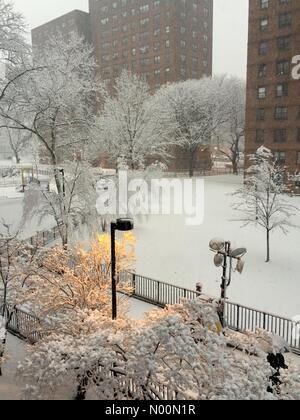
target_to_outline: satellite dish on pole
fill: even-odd
[[[225,246],[225,241],[223,239],[217,238],[215,238],[210,241],[209,246],[210,250],[214,252],[219,252],[224,250]]]
[[[235,248],[237,249],[233,249],[230,253],[230,257],[233,258],[240,258],[244,256],[247,252],[247,249],[245,248]]]

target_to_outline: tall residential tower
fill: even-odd
[[[173,82],[193,78],[198,79],[212,74],[213,24],[213,0],[89,0],[89,14],[76,10],[38,27],[32,31],[32,40],[33,46],[40,46],[46,43],[47,39],[57,31],[67,35],[71,32],[76,30],[92,43],[102,78],[112,82],[121,73],[122,69],[127,69],[145,78],[153,89],[158,87],[167,82]]]
[[[248,71],[247,90],[246,154],[253,153],[260,145],[264,145],[272,150],[279,163],[287,166],[290,175],[300,171],[300,80],[295,80],[292,75],[293,57],[300,54],[300,0],[249,0],[250,15],[249,20]],[[300,182],[296,186],[300,187]]]
[[[112,80],[119,75],[122,69],[127,69],[144,77],[153,89],[165,83],[193,78],[198,79],[206,75],[212,75],[213,12],[213,0],[89,0],[92,39],[95,49],[95,53],[104,79]]]

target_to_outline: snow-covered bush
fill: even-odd
[[[295,397],[292,390],[296,379],[291,375],[284,383],[282,396],[267,390],[271,385],[269,379],[273,372],[267,361],[267,354],[257,347],[255,356],[228,348],[226,337],[220,332],[218,316],[214,307],[197,300],[149,313],[143,321],[138,321],[122,318],[115,322],[108,319],[100,319],[96,313],[91,314],[84,319],[82,325],[88,324],[91,328],[84,328],[76,335],[54,334],[31,349],[20,371],[27,384],[26,397],[36,399],[58,398],[62,389],[68,389],[68,398],[115,399],[143,399],[158,398],[202,400],[212,400],[216,399],[233,400],[291,399]]]
[[[83,321],[93,316],[101,319],[111,316],[111,240],[109,235],[99,235],[91,244],[88,250],[79,245],[73,249],[66,249],[62,247],[56,247],[46,250],[35,266],[35,271],[28,281],[23,299],[30,308],[31,313],[42,320],[40,326],[42,334],[61,333],[76,336],[85,330],[90,331],[90,323]],[[135,252],[134,248],[135,240],[131,233],[125,233],[121,239],[116,241],[116,249],[117,261],[116,274],[131,269],[135,260]],[[118,290],[131,294],[131,286],[123,281]],[[126,299],[120,294],[119,299],[120,312],[126,310],[126,304],[123,308],[122,302]]]

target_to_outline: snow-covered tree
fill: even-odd
[[[244,150],[245,128],[246,102],[246,87],[244,81],[236,78],[228,78],[224,80],[222,89],[224,90],[224,95],[226,99],[226,106],[225,110],[226,116],[226,122],[219,127],[214,133],[219,151],[227,157],[232,164],[233,172],[234,174],[238,174],[238,166],[241,156],[241,154]]]
[[[180,148],[188,156],[189,172],[191,178],[194,173],[197,156],[202,148],[212,144],[212,136],[216,129],[222,125],[226,119],[226,104],[223,86],[224,78],[215,78],[204,78],[200,80],[190,80],[164,86],[156,95],[156,102],[158,111],[158,118],[169,134],[169,144]]]
[[[88,323],[84,323],[86,318],[93,316],[102,319],[111,316],[111,248],[110,235],[98,235],[87,250],[82,244],[67,250],[62,247],[56,247],[46,250],[35,265],[34,272],[23,295],[23,299],[30,308],[31,312],[41,320],[41,326],[43,334],[62,333],[75,336],[83,332],[86,327],[89,332]],[[122,238],[116,241],[117,266],[116,270],[117,276],[122,272],[133,269],[135,258],[135,239],[131,233],[126,233]],[[125,282],[119,285],[119,291],[131,293],[131,285]],[[124,298],[120,294],[119,301],[121,307],[120,312],[125,309],[122,305]]]
[[[19,55],[22,49],[24,49],[25,44],[24,39],[25,29],[25,25],[23,17],[20,13],[16,12],[12,1],[4,0],[0,0],[0,63],[5,64],[8,62],[14,62],[14,58]]]
[[[25,147],[29,145],[30,143],[31,138],[31,134],[29,134],[20,130],[16,130],[6,129],[5,134],[7,135],[8,143],[12,152],[13,152],[16,162],[18,165],[21,161],[21,154]]]
[[[33,217],[37,216],[41,223],[44,219],[52,218],[57,226],[63,246],[69,245],[79,233],[89,236],[99,232],[102,220],[101,215],[97,214],[96,207],[97,196],[96,187],[97,178],[93,173],[89,164],[74,157],[74,161],[66,163],[59,168],[59,181],[62,185],[60,193],[50,182],[50,190],[45,189],[42,185],[32,185],[26,190],[24,200],[23,216],[25,221]],[[55,170],[53,175],[55,179]]]
[[[98,324],[92,317],[84,321],[91,327],[88,333],[75,336],[56,334],[39,343],[31,349],[20,371],[26,383],[27,398],[40,399],[48,399],[58,395],[62,389],[68,390],[68,398],[87,398],[103,400],[149,400],[154,399],[219,400],[274,400],[279,399],[280,395],[268,392],[272,370],[267,362],[267,355],[256,345],[256,356],[233,350],[227,347],[227,339],[220,331],[219,322],[215,307],[197,300],[188,302],[162,310],[150,312],[143,321],[120,319],[114,322],[107,319]],[[291,391],[296,382],[293,377],[289,377],[291,383],[285,387],[285,399],[292,399]],[[82,379],[78,388],[78,378]]]
[[[147,163],[147,159],[155,158],[160,159],[165,156],[165,139],[164,126],[160,124],[157,115],[157,109],[151,95],[149,85],[136,75],[123,71],[120,76],[116,80],[112,91],[107,91],[104,98],[104,106],[97,122],[97,136],[100,141],[99,148],[105,153],[117,169],[120,164],[127,166],[131,170],[136,170],[144,167]]]
[[[92,55],[92,48],[83,42],[83,40],[78,34],[74,34],[66,41],[61,34],[51,38],[47,44],[40,49],[35,49],[32,66],[37,70],[28,72],[14,82],[6,90],[0,106],[0,112],[2,119],[2,125],[15,130],[24,130],[34,135],[43,156],[48,159],[55,172],[56,187],[59,194],[62,193],[63,185],[59,170],[61,161],[77,155],[82,156],[91,138],[90,131],[94,117],[94,110],[97,103],[97,96],[102,85],[96,81],[95,76],[96,65]]]
[[[295,206],[284,196],[288,191],[285,184],[286,178],[286,172],[285,168],[279,166],[271,151],[262,145],[255,153],[249,156],[250,167],[247,169],[244,186],[237,191],[232,195],[237,198],[237,202],[233,206],[234,209],[242,213],[241,218],[237,220],[244,222],[244,226],[251,224],[262,227],[266,233],[266,241],[267,253],[266,262],[270,261],[270,233],[278,229],[287,234],[290,228],[297,227],[292,223],[292,218],[299,209]]]
[[[32,268],[36,260],[38,251],[38,244],[32,246],[25,242],[18,239],[18,234],[12,232],[9,225],[2,221],[0,225],[0,377],[1,375],[1,360],[4,354],[7,334],[7,328],[13,315],[14,311],[18,304],[22,303],[22,295],[21,291],[26,285],[32,273]]]

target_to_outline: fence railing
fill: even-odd
[[[249,331],[255,332],[256,329],[262,329],[279,336],[285,340],[290,347],[295,353],[300,354],[300,323],[289,319],[265,312],[230,302],[227,302],[225,307],[226,313],[226,321],[229,328],[240,332]]]
[[[250,331],[254,332],[258,329],[262,329],[279,336],[284,339],[294,352],[300,354],[300,322],[295,321],[272,314],[227,301],[225,305],[225,311],[227,326],[231,329],[240,332]],[[120,278],[132,283],[133,291],[133,297],[151,304],[162,307],[168,305],[179,304],[183,298],[194,299],[200,297],[199,293],[195,291],[166,283],[155,280],[132,273],[127,273]]]
[[[231,167],[215,167],[211,169],[201,169],[203,170],[196,169],[194,172],[194,176],[205,177],[214,176],[229,175],[233,173],[233,168]],[[187,169],[186,171],[174,172],[166,171],[168,172],[163,173],[163,177],[166,178],[180,178],[189,177],[189,172]],[[239,173],[241,174],[243,173],[243,169],[239,167]]]
[[[32,344],[36,342],[41,339],[40,326],[40,321],[37,317],[22,309],[16,308],[5,308],[5,318],[8,322],[7,326],[7,330],[14,335],[16,335],[22,339],[24,339]],[[0,311],[2,312],[3,307],[3,303],[0,302]]]
[[[31,237],[24,240],[32,245],[34,245],[38,243],[43,246],[46,246],[60,238],[60,235],[58,225],[54,227],[40,232],[38,232],[33,236]]]

